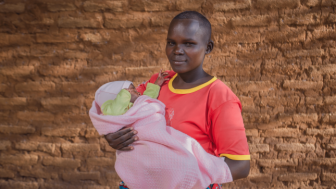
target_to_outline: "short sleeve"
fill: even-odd
[[[250,160],[250,155],[244,126],[243,121],[241,114],[241,104],[238,99],[234,99],[226,102],[219,106],[210,113],[211,125],[210,131],[212,136],[213,142],[215,149],[214,149],[216,156],[226,157],[233,160]]]

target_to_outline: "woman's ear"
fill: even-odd
[[[210,39],[207,45],[207,48],[205,54],[208,54],[213,50],[214,44],[215,43],[211,40]]]

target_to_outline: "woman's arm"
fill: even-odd
[[[248,176],[250,169],[250,160],[232,160],[228,158],[225,158],[225,161],[230,169],[232,176],[233,180],[241,179],[242,178],[246,178]]]

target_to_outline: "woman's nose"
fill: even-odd
[[[180,47],[180,45],[176,45],[175,49],[174,50],[174,54],[184,54],[184,52],[183,48]]]

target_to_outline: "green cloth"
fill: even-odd
[[[133,105],[133,103],[129,101],[131,100],[131,95],[127,90],[123,89],[117,94],[117,97],[113,100],[108,100],[102,104],[101,109],[102,113],[105,115],[114,115],[112,116],[122,115],[128,111]],[[160,86],[150,83],[148,83],[146,89],[143,94],[144,95],[148,96],[155,99],[159,96]]]

